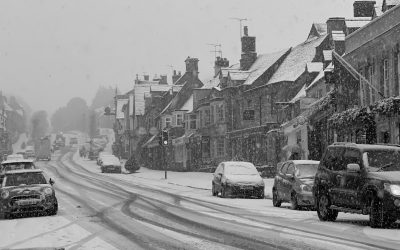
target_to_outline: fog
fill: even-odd
[[[187,56],[199,58],[200,79],[204,79],[212,75],[214,54],[210,52],[214,48],[206,44],[213,43],[222,44],[223,56],[228,58],[232,63],[237,63],[240,56],[239,22],[230,18],[237,17],[251,19],[242,25],[249,25],[249,35],[256,36],[257,50],[258,54],[272,52],[293,46],[303,41],[313,22],[325,22],[328,17],[337,16],[352,17],[352,0],[338,0],[324,1],[318,0],[256,1],[225,0],[221,1],[207,0],[196,1],[192,0],[163,1],[133,0],[128,1],[102,0],[1,0],[0,5],[0,90],[9,94],[20,96],[35,110],[44,109],[51,113],[74,96],[83,97],[89,104],[99,86],[116,86],[123,91],[127,91],[132,85],[136,74],[167,74],[170,78],[172,69],[184,71],[184,61]]]

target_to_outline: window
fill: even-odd
[[[295,168],[293,163],[290,163],[288,166],[286,173],[286,174],[290,174],[294,175],[295,171]]]
[[[367,78],[371,85],[375,87],[376,87],[375,84],[375,59],[373,59],[372,63],[368,68],[368,74]],[[372,88],[371,87],[370,96],[371,103],[374,103],[376,99],[376,90]]]
[[[171,118],[170,117],[166,117],[165,120],[165,127],[170,127],[171,125]]]
[[[177,126],[182,126],[183,120],[183,114],[176,114],[176,121],[177,125],[176,123]]]
[[[361,167],[361,155],[359,151],[354,149],[346,149],[344,155],[344,165],[346,168],[347,164],[354,164],[352,163],[359,164]]]
[[[213,124],[215,120],[214,118],[215,112],[216,114],[215,109],[216,107],[213,105],[211,105],[211,115],[210,116],[211,124]]]
[[[329,148],[326,155],[325,156],[323,162],[323,166],[328,169],[335,171],[338,171],[341,167],[342,169],[342,157],[343,149],[341,148]]]
[[[383,62],[383,68],[384,84],[384,92],[386,97],[388,97],[390,95],[389,88],[389,62],[386,58]]]
[[[218,138],[216,142],[216,148],[217,156],[224,156],[225,152],[225,147],[224,138]]]
[[[210,111],[211,110],[207,109],[205,110],[204,111],[204,126],[209,126],[210,124]]]
[[[224,108],[222,104],[221,104],[217,106],[217,121],[220,122],[224,122]]]

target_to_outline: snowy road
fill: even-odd
[[[378,230],[368,227],[368,217],[348,214],[340,214],[337,222],[320,223],[314,211],[294,211],[284,208],[274,208],[269,200],[245,199],[224,199],[211,196],[210,191],[173,185],[161,181],[138,178],[130,174],[101,174],[92,162],[83,163],[74,161],[71,152],[55,157],[52,162],[38,164],[47,174],[55,179],[60,210],[57,216],[25,218],[1,221],[0,248],[64,247],[68,249],[335,249],[397,249],[400,242],[399,228]]]

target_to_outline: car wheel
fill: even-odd
[[[290,204],[290,208],[293,210],[297,210],[299,208],[298,203],[297,195],[294,191],[291,196]]]
[[[258,197],[256,198],[260,199],[264,199],[265,197],[264,193],[264,189],[262,189],[259,193]]]
[[[273,195],[272,199],[273,201],[273,206],[276,207],[280,207],[281,205],[281,200],[279,198],[278,193],[276,189],[273,189],[273,193],[272,191]]]
[[[215,189],[215,185],[216,184],[212,183],[212,196],[216,196],[217,194],[216,190]]]
[[[326,193],[322,193],[318,196],[317,203],[317,212],[318,216],[321,221],[335,221],[338,215],[338,211],[330,209],[331,202],[330,199]]]
[[[396,218],[387,214],[388,213],[384,209],[383,201],[380,199],[376,197],[374,197],[371,202],[370,213],[370,226],[373,228],[383,228],[389,226],[396,221]]]

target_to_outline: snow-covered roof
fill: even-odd
[[[189,98],[180,109],[180,110],[184,110],[188,112],[192,112],[193,110],[193,93]]]
[[[392,6],[400,4],[400,0],[386,0],[386,5],[388,6]]]
[[[123,106],[127,104],[129,99],[125,98],[123,99],[117,99],[116,117],[116,119],[122,119],[126,116],[124,116],[124,112],[122,110]]]
[[[220,79],[218,77],[214,77],[214,78],[204,81],[204,84],[202,88],[200,89],[211,89],[219,86],[220,82]]]
[[[249,71],[251,72],[250,74],[244,83],[244,85],[250,85],[252,84],[267,70],[280,58],[286,53],[289,51],[287,50],[283,50],[278,52],[266,54],[262,54],[257,57],[257,59],[250,68]]]
[[[353,18],[351,19],[346,19],[345,22],[347,27],[350,28],[359,28],[367,24],[371,21],[371,18]]]
[[[154,85],[150,86],[150,91],[157,92],[165,92],[172,88],[174,86],[170,85],[165,85],[167,84],[163,85],[159,84],[158,85]],[[177,87],[176,85],[175,87]],[[179,87],[181,87],[180,85]]]
[[[229,71],[228,74],[231,80],[236,81],[245,81],[248,77],[250,75],[250,71]]]
[[[323,55],[324,61],[332,61],[332,50],[323,50]]]
[[[303,85],[303,86],[293,99],[289,102],[294,103],[301,98],[306,96],[306,84]]]
[[[321,70],[317,76],[309,85],[306,89],[307,90],[312,88],[317,82],[323,78],[324,78],[324,71],[322,68]]]
[[[315,56],[316,52],[316,47],[320,45],[322,41],[323,42],[327,35],[323,35],[323,36],[310,39],[300,44],[293,48],[277,70],[273,75],[269,81],[268,84],[278,83],[284,81],[295,81],[305,70],[306,65],[308,62],[312,62]]]
[[[344,32],[340,30],[341,31],[337,31],[333,30],[332,33],[332,39],[335,41],[343,41],[345,40],[345,36]]]
[[[323,68],[323,63],[321,62],[310,62],[306,64],[306,68],[307,72],[311,73],[316,72],[320,72]]]

